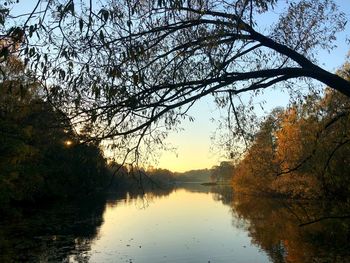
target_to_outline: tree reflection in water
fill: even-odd
[[[2,221],[0,227],[0,262],[88,262],[92,241],[97,237],[99,228],[103,222],[103,213],[105,209],[105,199],[102,197],[94,197],[94,199],[81,201],[70,202],[70,205],[64,203],[58,204],[49,209],[39,209],[31,210],[29,215],[21,216],[15,220],[7,221]]]
[[[272,262],[278,263],[287,262],[299,263],[308,262],[350,262],[350,220],[330,219],[303,226],[298,225],[326,216],[346,214],[349,208],[346,204],[341,204],[319,203],[307,201],[296,201],[266,198],[236,194],[232,202],[233,222],[234,226],[244,227],[249,233],[253,242],[264,250],[270,257]]]
[[[319,222],[301,227],[298,225],[326,216],[347,214],[349,207],[344,204],[317,203],[309,201],[294,201],[235,194],[231,187],[223,186],[208,187],[197,184],[190,184],[183,188],[191,192],[197,192],[212,193],[214,200],[231,207],[233,227],[246,230],[251,238],[251,242],[263,249],[269,256],[271,261],[275,263],[342,262],[350,262],[350,220],[339,219],[323,220]],[[141,193],[137,190],[126,193],[114,193],[107,197],[95,198],[81,202],[77,201],[70,205],[60,204],[48,210],[37,210],[15,220],[0,221],[0,262],[89,262],[90,255],[95,252],[90,250],[93,241],[99,237],[99,229],[103,222],[103,216],[106,206],[117,206],[122,204],[140,202],[147,208],[147,202],[153,202],[160,198],[164,198],[177,189],[155,189]]]
[[[17,217],[13,217],[10,219],[0,220],[0,262],[89,262],[91,251],[91,245],[98,237],[99,233],[99,229],[103,222],[103,216],[106,206],[115,206],[122,202],[126,203],[130,202],[141,201],[146,205],[147,202],[160,197],[169,195],[173,189],[155,189],[151,191],[143,192],[136,188],[129,192],[122,192],[114,193],[108,196],[92,197],[88,199],[72,201],[68,203],[60,203],[49,208],[33,209],[23,212],[24,216],[19,213]]]

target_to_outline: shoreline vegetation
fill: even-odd
[[[305,103],[292,105],[287,109],[274,109],[266,119],[262,122],[253,142],[244,157],[236,164],[232,180],[233,188],[237,191],[282,196],[297,199],[324,199],[349,201],[350,191],[350,180],[348,175],[350,170],[350,148],[349,141],[350,109],[349,101],[342,95],[328,89],[324,96],[310,96]]]
[[[141,190],[174,185],[178,182],[199,182],[204,185],[231,184],[235,191],[248,193],[287,197],[297,199],[324,199],[349,201],[350,191],[350,117],[350,102],[345,96],[331,89],[327,89],[323,95],[316,93],[309,94],[300,102],[295,102],[286,109],[276,108],[261,122],[258,130],[254,135],[244,154],[234,162],[225,161],[210,169],[194,170],[183,173],[177,173],[164,169],[138,169],[134,167],[122,166],[114,176],[116,168],[120,165],[116,163],[107,163],[99,144],[82,140],[91,127],[85,126],[78,135],[69,121],[59,110],[40,97],[39,86],[24,74],[25,67],[20,60],[13,58],[7,62],[6,70],[12,73],[12,78],[2,82],[0,101],[0,209],[3,213],[12,206],[45,203],[52,200],[69,199],[85,196],[104,191],[108,188],[129,191],[137,188]],[[345,64],[338,74],[349,80],[350,64]],[[23,91],[22,85],[29,87]]]
[[[68,124],[59,123],[58,113],[45,102],[33,97],[28,102],[16,101],[13,107],[11,117],[1,121],[1,126],[12,129],[11,137],[2,137],[2,167],[0,186],[2,190],[0,199],[1,210],[5,211],[12,206],[42,205],[62,199],[81,198],[108,191],[139,191],[158,188],[162,189],[173,188],[178,183],[196,182],[204,186],[232,185],[235,192],[251,195],[295,199],[343,199],[349,195],[349,183],[342,176],[349,167],[339,166],[339,162],[348,163],[345,159],[350,149],[347,145],[335,153],[339,144],[330,143],[340,136],[346,136],[349,120],[347,116],[338,123],[332,119],[340,114],[332,111],[349,106],[341,95],[328,90],[324,98],[310,96],[308,104],[294,105],[287,110],[275,109],[261,124],[260,129],[246,155],[235,165],[230,162],[223,162],[211,169],[195,170],[182,173],[174,173],[165,169],[132,170],[133,168],[123,167],[113,176],[117,163],[108,164],[97,144],[79,144]],[[328,166],[323,169],[321,174],[317,173],[320,163],[329,157]],[[45,123],[39,122],[44,113],[51,121]],[[337,130],[327,131],[327,126],[331,121]],[[323,116],[318,116],[312,110],[323,111]],[[315,137],[303,138],[314,133]],[[44,125],[56,127],[54,128],[46,127],[42,132]],[[329,106],[336,104],[339,108]],[[18,178],[26,178],[25,182]],[[314,105],[311,110],[309,105]],[[26,132],[30,128],[30,133]]]
[[[244,155],[235,164],[232,179],[232,186],[235,192],[240,192],[258,195],[296,199],[325,200],[335,200],[349,202],[350,192],[350,179],[349,175],[350,167],[350,103],[347,97],[327,87],[324,93],[311,93],[299,101],[295,101],[285,109],[281,108],[275,108],[261,121],[258,129]],[[350,80],[350,64],[346,63],[337,73],[346,80]]]
[[[140,242],[131,256],[121,250],[116,251],[129,262],[152,242],[164,243],[180,255],[194,244],[195,259],[204,249],[224,257],[209,241],[215,241],[217,247],[227,247],[234,256],[252,251],[245,246],[248,241],[267,253],[272,262],[350,262],[350,54],[338,72],[330,72],[331,64],[317,62],[321,50],[330,52],[343,44],[350,44],[350,38],[346,35],[349,15],[341,1],[325,0],[285,1],[269,0],[205,1],[200,0],[124,1],[36,1],[29,12],[15,0],[7,0],[0,4],[0,204],[0,262],[75,261],[88,263],[90,255],[106,253],[92,245],[108,231],[116,238],[103,241],[113,244],[113,253],[122,246],[114,241],[123,239],[110,227],[100,230],[111,223],[115,229],[136,230],[146,238],[145,244]],[[181,124],[194,121],[192,110],[204,116],[207,110],[193,106],[207,96],[219,111],[213,113],[218,128],[210,137],[220,153],[230,158],[211,168],[178,172],[147,166],[142,161],[156,152],[168,148],[165,140],[171,133],[181,130]],[[215,228],[202,222],[213,222],[223,230],[223,223],[228,221],[237,229],[244,229],[244,243],[238,245],[240,250],[232,249],[232,240],[225,242]],[[164,201],[148,219],[144,213],[121,214],[129,204],[139,203],[143,209],[147,202],[157,199]],[[267,92],[276,89],[289,97],[289,105],[266,111],[272,100],[281,101]],[[152,227],[162,218],[166,224],[156,230],[166,238],[166,242],[140,226],[142,221]],[[225,216],[218,218],[217,202],[210,208],[207,196],[225,205]],[[178,250],[165,230],[175,230],[175,238],[181,245]],[[180,193],[181,188],[196,195],[184,195],[174,203],[170,199]],[[110,222],[105,225],[108,212],[121,207]],[[188,243],[177,233],[179,229],[190,235]],[[180,217],[163,217],[169,211],[180,212]],[[162,253],[162,261],[169,260],[163,250],[154,247]],[[268,20],[264,18],[270,10],[274,13]],[[195,235],[199,234],[204,242],[200,243]],[[190,227],[185,227],[184,220],[191,222]],[[205,123],[200,133],[210,127]],[[124,245],[129,249],[132,238]],[[236,230],[230,238],[238,237]],[[201,149],[194,146],[184,148]]]
[[[201,185],[208,186],[214,186],[219,185],[215,182],[204,182],[206,183],[201,183]]]
[[[165,189],[174,187],[178,183],[198,182],[204,186],[231,185],[235,192],[272,197],[279,197],[295,199],[336,199],[346,201],[350,190],[350,180],[345,176],[350,169],[349,164],[350,148],[347,144],[350,105],[344,96],[328,89],[325,96],[309,96],[306,103],[292,105],[287,109],[274,109],[261,125],[245,155],[239,162],[223,162],[211,169],[194,170],[183,173],[175,173],[168,170],[151,168],[142,170],[124,166],[114,175],[117,163],[107,163],[98,144],[90,143],[80,144],[69,123],[62,122],[58,112],[46,102],[39,99],[33,94],[28,94],[26,100],[19,100],[14,94],[1,97],[4,103],[12,103],[0,124],[2,134],[11,129],[11,135],[1,137],[2,146],[0,187],[2,191],[0,196],[1,210],[5,211],[12,206],[39,205],[62,199],[81,198],[98,193],[112,191],[143,191],[156,188]],[[327,130],[331,125],[333,130]]]

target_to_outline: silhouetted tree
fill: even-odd
[[[33,10],[26,14],[12,15],[12,7],[18,4],[9,0],[0,9],[0,24],[4,25],[1,31],[7,44],[1,48],[0,59],[6,60],[14,45],[23,44],[20,53],[35,72],[40,81],[50,83],[46,93],[71,119],[76,126],[81,128],[83,122],[92,139],[109,139],[111,147],[118,149],[123,156],[132,155],[137,159],[142,145],[160,144],[168,131],[176,126],[187,114],[188,109],[200,98],[213,95],[219,107],[229,107],[230,119],[239,123],[231,127],[237,129],[236,136],[241,137],[250,131],[251,119],[245,114],[254,108],[254,104],[240,104],[239,95],[246,92],[253,96],[259,96],[264,89],[277,86],[295,95],[300,94],[290,82],[311,79],[317,80],[350,97],[350,83],[342,77],[324,70],[315,63],[314,52],[320,49],[329,50],[333,48],[337,32],[344,30],[347,18],[331,0],[306,0],[288,3],[273,27],[266,26],[258,20],[260,14],[268,13],[282,1],[272,0],[238,0],[234,1],[212,0],[170,0],[150,1],[128,0],[85,1],[63,0],[51,1],[37,0]]]
[[[81,144],[69,121],[60,111],[55,109],[50,103],[40,98],[38,84],[30,76],[19,59],[13,57],[1,65],[2,71],[12,73],[0,80],[0,203],[1,209],[11,202],[35,201],[44,199],[58,198],[91,193],[105,185],[106,175],[105,176],[106,162],[98,145],[92,142]]]

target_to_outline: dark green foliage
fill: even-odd
[[[105,161],[98,147],[94,145],[87,145],[86,144],[69,147],[62,145],[56,145],[47,149],[44,158],[45,167],[48,172],[47,176],[44,178],[45,182],[45,195],[61,196],[68,197],[77,194],[88,194],[102,187],[106,184],[106,170]]]
[[[0,178],[1,198],[0,202],[35,200],[39,198],[67,197],[79,194],[88,194],[105,185],[105,160],[98,146],[93,144],[79,144],[69,127],[60,122],[56,112],[46,103],[36,99],[25,107],[27,111],[20,119],[16,114],[1,119],[0,125],[1,139]]]
[[[35,94],[35,85],[23,80],[12,80],[0,82],[0,204],[3,209],[9,204],[15,202],[35,202],[39,200],[67,197],[91,193],[106,185],[106,162],[97,144],[90,143],[80,144],[78,137],[74,132],[67,118],[59,111]],[[13,79],[23,74],[23,68],[13,74]],[[21,91],[26,86],[26,92]]]

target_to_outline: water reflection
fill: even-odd
[[[89,258],[87,253],[91,247],[91,243],[98,237],[98,230],[103,222],[102,216],[105,209],[105,199],[101,197],[94,197],[94,199],[79,201],[75,201],[69,204],[58,204],[49,209],[37,209],[25,212],[26,216],[19,216],[13,219],[2,220],[0,224],[0,262],[88,262]]]
[[[105,222],[100,231],[101,239],[95,242],[92,248],[91,262],[140,262],[144,263],[169,262],[269,262],[267,255],[251,242],[249,237],[244,229],[232,228],[230,206],[222,204],[222,200],[229,201],[220,197],[219,189],[212,189],[198,185],[192,184],[187,187],[175,189],[168,195],[153,193],[146,193],[147,206],[143,209],[143,201],[135,196],[127,201],[116,200],[107,207],[104,216]]]
[[[302,201],[293,201],[273,199],[242,195],[235,195],[232,203],[233,225],[242,227],[242,220],[246,222],[245,227],[248,231],[253,243],[258,245],[267,252],[272,262],[280,263],[289,262],[350,262],[350,220],[338,219],[323,220],[319,222],[302,226],[299,225],[313,220],[331,215],[341,215],[345,213],[349,210],[346,204],[339,204],[321,203]]]
[[[234,194],[231,188],[222,186],[210,187],[197,184],[188,184],[174,189],[156,189],[142,193],[135,190],[127,193],[113,193],[107,197],[95,198],[81,202],[77,201],[73,204],[59,204],[51,209],[31,211],[27,212],[25,217],[0,221],[0,262],[175,262],[273,262],[277,263],[294,262],[350,262],[350,222],[346,220],[325,220],[301,227],[298,225],[324,216],[346,214],[349,210],[346,205],[305,202],[295,202]]]

